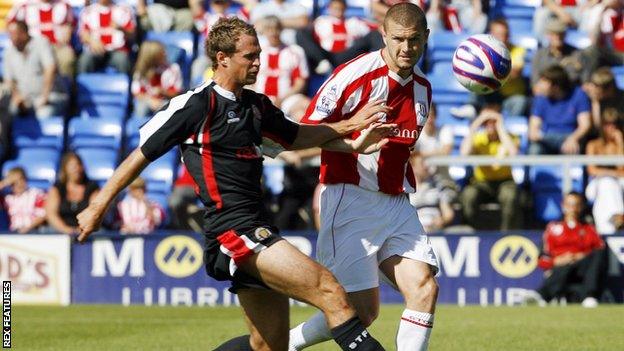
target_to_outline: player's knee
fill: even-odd
[[[415,279],[413,283],[414,283],[409,290],[404,292],[406,299],[411,301],[419,305],[428,305],[435,304],[438,295],[439,287],[435,278],[431,275],[427,275]]]
[[[317,288],[321,302],[329,305],[333,308],[349,308],[345,290],[338,282],[331,272],[325,269],[323,269],[319,274],[318,284]]]

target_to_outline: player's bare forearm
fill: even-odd
[[[113,199],[129,184],[133,181],[150,162],[143,154],[141,150],[137,148],[124,160],[88,207],[77,216],[80,229],[79,241],[83,241],[94,231],[99,229],[103,216]]]

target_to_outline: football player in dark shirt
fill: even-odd
[[[260,48],[254,28],[237,18],[221,19],[213,28],[206,46],[215,70],[214,80],[174,98],[140,129],[140,144],[118,168],[91,205],[78,216],[80,230],[79,241],[83,241],[99,227],[107,207],[117,194],[124,188],[151,162],[179,144],[186,166],[197,185],[197,192],[206,208],[205,234],[206,238],[205,259],[208,274],[216,279],[232,281],[232,290],[238,294],[251,335],[237,337],[220,346],[217,350],[287,350],[289,329],[289,297],[312,304],[324,312],[334,339],[343,350],[383,350],[382,346],[369,334],[348,302],[344,290],[329,271],[300,252],[281,237],[261,212],[260,182],[262,171],[262,154],[274,155],[281,150],[301,149],[319,145],[323,148],[337,151],[369,153],[377,151],[388,141],[384,138],[396,125],[383,125],[376,120],[390,109],[380,102],[368,103],[350,119],[315,126],[298,124],[288,119],[265,96],[243,88],[255,81],[258,72]],[[342,137],[360,131],[360,136],[354,140]],[[337,102],[328,100],[320,107],[331,108]]]

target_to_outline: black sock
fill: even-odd
[[[385,350],[378,341],[371,336],[357,317],[355,317],[330,330],[333,338],[343,351],[381,351]]]
[[[250,335],[244,335],[232,339],[222,344],[213,351],[253,351],[250,344]]]

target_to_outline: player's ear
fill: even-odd
[[[218,66],[220,66],[227,67],[229,62],[229,57],[224,52],[220,51],[216,54],[217,67]]]

